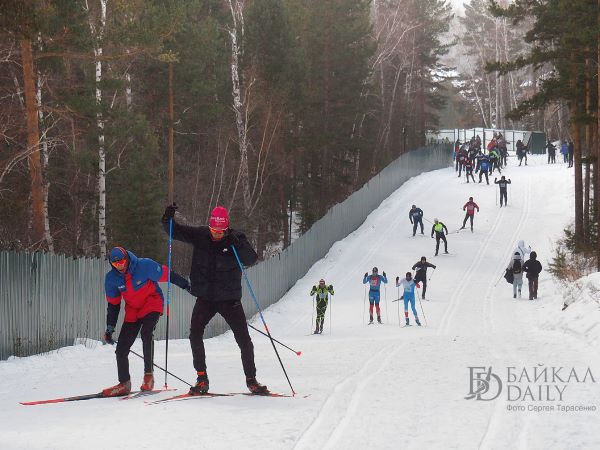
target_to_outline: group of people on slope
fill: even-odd
[[[473,173],[479,173],[479,184],[483,181],[484,176],[488,185],[489,183],[489,177],[496,169],[501,175],[501,168],[506,166],[508,153],[505,140],[501,133],[496,133],[494,137],[488,144],[486,148],[487,154],[482,149],[482,143],[479,134],[468,142],[462,143],[458,139],[455,143],[453,157],[456,163],[455,169],[458,173],[458,177],[461,177],[464,169],[467,184],[472,180],[475,184],[475,179]]]
[[[573,141],[569,140],[563,140],[560,148],[560,152],[563,157],[563,162],[568,164],[568,168],[573,167],[574,151],[574,145]],[[556,163],[556,153],[557,147],[548,139],[546,146],[547,153],[548,157],[548,164],[552,164]]]
[[[253,394],[268,394],[267,387],[257,382],[253,347],[241,301],[242,294],[241,279],[243,266],[252,266],[258,259],[257,254],[243,233],[229,227],[229,215],[224,207],[217,207],[212,211],[208,226],[186,226],[175,222],[176,205],[167,206],[162,219],[163,227],[174,239],[193,245],[193,252],[189,280],[164,266],[148,258],[141,258],[121,247],[116,247],[110,252],[109,259],[111,270],[106,274],[105,283],[107,305],[107,324],[104,341],[109,344],[114,344],[113,335],[119,314],[121,302],[125,301],[125,315],[116,348],[116,354],[119,384],[101,391],[106,396],[122,396],[131,393],[131,379],[129,371],[128,355],[137,335],[141,333],[145,374],[140,390],[147,391],[154,389],[153,364],[153,332],[164,309],[164,297],[158,282],[170,281],[195,296],[196,300],[191,317],[190,340],[194,366],[197,377],[196,384],[188,391],[192,395],[202,395],[209,391],[205,350],[203,339],[204,329],[214,315],[219,313],[230,327],[241,352],[242,363],[248,389]]]
[[[414,278],[411,272],[406,272],[404,279],[396,276],[396,287],[403,289],[403,294],[398,300],[404,300],[404,307],[405,321],[406,325],[410,325],[409,316],[409,304],[414,315],[415,323],[419,326],[421,325],[416,308],[415,301],[415,289],[422,286],[418,283],[423,283],[422,298],[426,299],[427,281],[427,268],[436,268],[436,266],[427,262],[426,257],[422,255],[421,259],[412,266],[412,270],[416,271]],[[363,279],[363,284],[369,284],[369,290],[368,294],[369,304],[369,324],[373,324],[373,310],[377,315],[377,322],[382,324],[380,305],[380,290],[382,284],[387,284],[388,280],[385,271],[380,275],[377,267],[374,267],[371,274],[365,273]]]
[[[512,279],[513,291],[513,298],[521,298],[521,291],[523,283],[523,272],[528,280],[529,300],[537,299],[538,291],[538,284],[539,276],[542,270],[542,265],[537,259],[537,253],[531,250],[530,246],[525,246],[524,240],[519,240],[506,270],[505,277],[510,283]],[[525,255],[529,255],[529,259],[525,260]]]

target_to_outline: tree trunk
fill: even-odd
[[[592,128],[591,123],[586,123],[585,130],[585,160],[584,199],[583,216],[584,242],[588,245],[590,237],[590,189],[591,185],[590,166],[590,153],[592,134]],[[589,58],[586,58],[585,83],[585,107],[587,115],[591,115],[591,77],[593,74],[590,69],[591,67],[591,62]]]
[[[169,61],[168,66],[168,111],[169,117],[168,140],[168,203],[172,204],[174,200],[174,125],[174,110],[173,87],[173,63]]]
[[[32,206],[32,213],[33,243],[37,246],[41,245],[44,240],[44,200],[42,176],[41,159],[39,145],[40,139],[38,117],[38,110],[36,102],[36,91],[35,72],[33,64],[33,53],[31,40],[27,39],[21,39],[21,45],[26,113],[27,131],[27,146],[30,153],[28,160],[30,179]]]
[[[581,160],[581,150],[580,125],[578,122],[578,113],[579,111],[577,82],[578,80],[578,71],[575,56],[572,56],[571,65],[572,74],[571,79],[571,87],[572,97],[570,105],[571,113],[571,132],[574,148],[574,155],[575,187],[575,238],[576,244],[580,247],[583,241],[583,186]]]
[[[600,99],[598,99],[596,105],[597,109],[596,114],[597,123],[596,132],[596,138],[595,142],[596,148],[596,155],[594,167],[595,180],[594,187],[594,191],[595,211],[597,228],[596,251],[596,260],[597,270],[600,271],[600,195],[596,195],[600,192],[600,173],[599,169],[600,165]],[[600,97],[600,40],[598,41],[597,56],[598,67],[597,72],[598,94]],[[598,9],[597,22],[600,27],[600,0],[598,0]]]

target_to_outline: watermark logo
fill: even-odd
[[[569,386],[589,384],[595,384],[596,380],[590,368],[581,369],[558,366],[546,366],[542,364],[530,367],[522,367],[508,366],[505,371],[493,370],[492,366],[469,366],[469,391],[464,398],[467,400],[492,401],[502,397],[507,403],[507,411],[532,411],[536,412],[555,411],[567,412],[572,411],[597,411],[597,406],[593,404],[567,404],[567,393]]]
[[[502,391],[502,382],[499,376],[492,372],[492,367],[487,368],[480,366],[473,367],[469,367],[470,375],[470,389],[468,395],[464,398],[468,400],[473,399],[483,401],[492,401],[499,397]]]

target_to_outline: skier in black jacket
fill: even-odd
[[[195,227],[178,224],[174,219],[176,205],[166,207],[162,220],[165,231],[169,234],[169,222],[173,218],[172,227],[173,239],[188,243],[193,245],[192,263],[190,272],[191,294],[197,297],[191,317],[190,338],[194,366],[197,372],[197,384],[190,389],[190,395],[200,395],[208,392],[209,382],[206,371],[206,361],[203,337],[205,327],[216,313],[220,314],[230,327],[241,352],[242,363],[248,389],[255,394],[268,394],[267,388],[257,382],[254,360],[254,351],[241,301],[242,294],[241,279],[242,273],[232,249],[235,249],[243,265],[250,266],[257,262],[258,256],[243,233],[230,228],[227,210],[219,205],[212,212],[208,226]]]
[[[426,257],[422,256],[419,262],[415,263],[412,267],[412,270],[417,270],[414,279],[415,283],[423,282],[422,298],[425,299],[426,295],[427,283],[427,277],[426,272],[428,267],[434,268],[435,270],[436,266],[426,261]]]
[[[424,228],[422,220],[423,215],[423,211],[419,208],[416,207],[416,205],[412,205],[411,209],[409,212],[409,218],[413,227],[413,236],[417,235],[416,234],[418,224],[421,230],[421,234],[424,234]]]
[[[529,300],[537,299],[537,294],[539,274],[541,273],[542,269],[542,265],[537,259],[537,254],[534,250],[530,254],[530,258],[523,264],[522,269],[525,273],[528,280],[529,294]]]
[[[494,178],[494,183],[499,185],[500,195],[500,207],[504,206],[503,205],[503,201],[504,201],[504,205],[507,206],[507,188],[508,184],[512,184],[510,179],[506,180],[505,176],[501,176],[501,180],[498,181],[497,178]]]

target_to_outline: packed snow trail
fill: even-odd
[[[147,406],[141,398],[123,402],[114,399],[25,407],[17,402],[97,392],[117,380],[113,349],[99,344],[96,348],[72,347],[48,354],[0,363],[2,406],[0,413],[0,446],[9,449],[34,448],[89,449],[122,448],[292,449],[405,448],[426,449],[600,448],[600,431],[597,426],[600,412],[511,412],[504,397],[491,401],[467,400],[470,366],[492,366],[499,374],[509,366],[576,367],[578,371],[590,367],[595,377],[600,373],[599,351],[577,336],[546,324],[561,313],[555,285],[547,271],[553,243],[571,219],[573,174],[564,164],[546,165],[541,157],[531,157],[527,167],[510,166],[502,173],[512,180],[506,209],[495,205],[497,185],[467,184],[451,168],[416,176],[382,203],[357,231],[338,243],[277,303],[264,313],[272,335],[303,353],[300,357],[284,350],[280,352],[296,391],[308,398],[220,397]],[[394,277],[403,276],[422,255],[435,265],[423,305],[429,327],[413,327],[399,328]],[[231,332],[206,341],[208,372],[212,392],[240,392],[245,388],[239,353]],[[500,278],[518,239],[523,239],[536,250],[543,265],[538,301],[528,301],[526,279],[522,299],[512,299],[512,287]],[[289,389],[268,340],[251,330],[255,347],[258,380],[277,392],[287,393]],[[362,277],[376,265],[391,281],[380,293],[383,324],[365,325],[363,315],[368,303]],[[307,335],[313,331],[311,288],[321,278],[334,285],[335,295],[331,300],[332,324],[328,310],[323,335]],[[169,369],[191,383],[194,378],[188,341],[170,342]],[[594,382],[569,385],[567,403],[600,406],[600,388]],[[434,257],[435,241],[430,236],[432,219],[439,218],[451,231],[448,237],[449,255]],[[482,209],[475,217],[475,229],[452,233],[462,225],[462,207],[470,195]],[[424,210],[425,235],[413,236],[407,213],[413,203]],[[143,375],[142,361],[132,354],[130,358],[133,387],[137,389]],[[156,344],[156,359],[164,359],[164,341]],[[185,393],[187,387],[171,379],[170,384]]]

